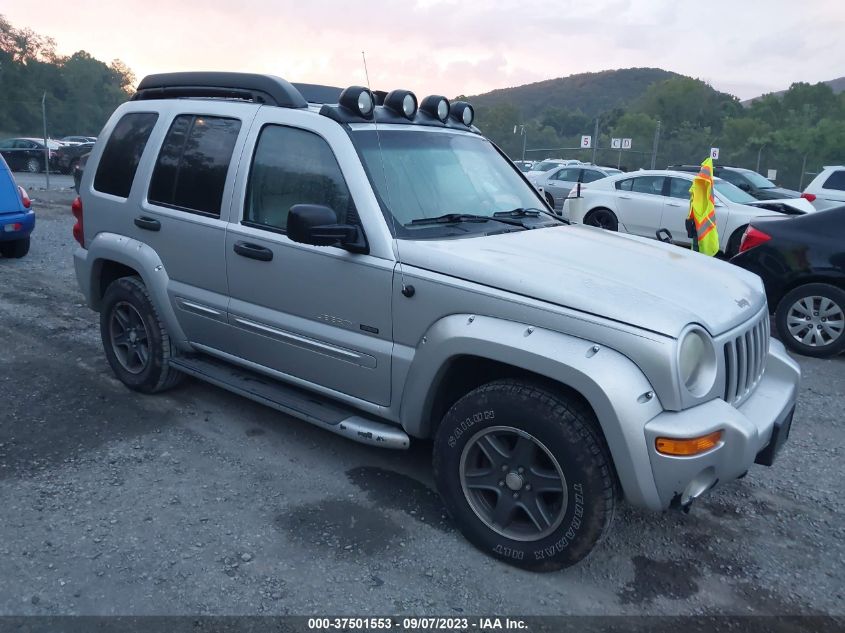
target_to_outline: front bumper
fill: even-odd
[[[678,412],[662,412],[645,425],[646,441],[656,488],[663,508],[679,502],[684,505],[718,483],[727,481],[743,476],[754,462],[770,465],[776,453],[788,435],[797,396],[801,368],[788,355],[780,342],[772,340],[764,374],[755,390],[738,408],[718,399]],[[655,442],[658,437],[687,438],[703,436],[719,430],[724,431],[720,443],[708,452],[690,457],[669,456],[657,452]]]
[[[31,234],[34,229],[35,223],[35,213],[31,209],[24,212],[8,213],[0,214],[0,241],[14,241],[26,238]]]

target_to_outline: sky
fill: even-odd
[[[0,11],[16,28],[28,28],[55,39],[60,55],[84,50],[102,61],[123,60],[139,78],[151,73],[191,70],[220,70],[271,73],[292,81],[342,86],[367,84],[361,55],[364,50],[373,90],[410,89],[418,94],[467,95],[579,73],[631,67],[658,67],[702,79],[716,88],[744,99],[783,89],[795,81],[817,82],[845,76],[845,0],[593,0],[532,2],[508,0],[120,0],[87,0],[61,1],[3,0]]]

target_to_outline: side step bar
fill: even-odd
[[[169,362],[174,369],[248,398],[352,440],[384,448],[407,449],[410,443],[408,435],[401,429],[360,415],[352,409],[324,397],[275,380],[252,371],[207,356],[173,357]]]

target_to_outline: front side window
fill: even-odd
[[[581,182],[586,183],[590,183],[603,178],[606,177],[604,173],[594,170],[584,170],[582,177]]]
[[[560,177],[559,175],[558,180],[569,182],[578,182],[580,169],[576,168],[569,168],[561,170]]]
[[[543,206],[535,189],[526,183],[490,142],[479,136],[448,131],[417,129],[409,126],[405,129],[381,130],[378,134],[372,129],[355,130],[351,135],[391,228],[400,237],[423,239],[437,235],[464,236],[492,230],[488,222],[464,223],[459,227],[434,229],[424,221],[448,214],[463,214],[492,218],[496,212],[509,212],[515,209],[535,209]]]
[[[300,129],[268,124],[261,132],[250,171],[243,223],[285,232],[290,208],[298,204],[312,204],[326,206],[335,211],[341,224],[347,222],[354,213],[352,199],[335,157],[327,142],[317,134]]]
[[[241,122],[236,119],[185,114],[175,118],[166,136],[155,165],[148,194],[149,202],[167,207],[219,217],[226,178],[235,144],[240,130]]]
[[[158,114],[149,112],[133,112],[123,116],[114,128],[102,153],[94,180],[94,189],[101,192],[125,198],[129,195],[138,165],[149,137],[158,118]]]

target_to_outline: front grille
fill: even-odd
[[[728,340],[724,346],[726,374],[724,397],[725,401],[732,404],[737,404],[750,394],[759,382],[764,372],[769,348],[770,325],[768,312],[764,312],[761,318],[754,322],[742,333]]]

